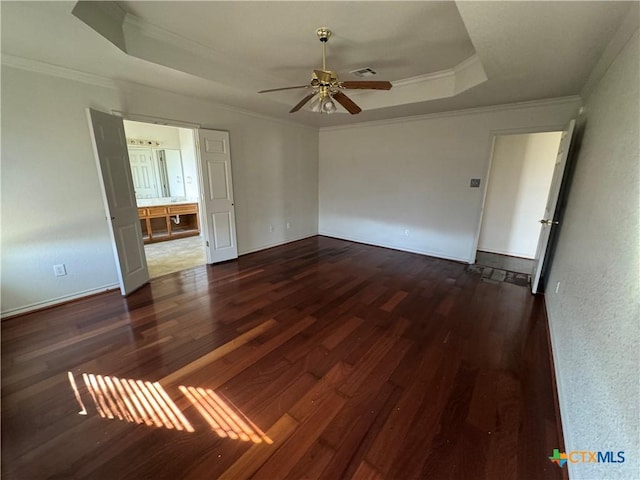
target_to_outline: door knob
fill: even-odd
[[[558,221],[554,221],[546,219],[542,219],[538,222],[545,225],[558,225],[559,223]]]

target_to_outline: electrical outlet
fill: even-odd
[[[475,178],[470,180],[470,187],[473,188],[478,188],[480,187],[481,179],[475,179]]]
[[[57,277],[68,275],[67,274],[66,268],[64,264],[58,264],[53,266],[54,275]]]
[[[410,233],[408,229],[404,229],[403,234],[403,235],[407,237],[411,234]]]
[[[273,225],[269,225],[269,230],[270,232],[274,232],[274,230],[275,230]]]
[[[287,222],[286,224],[286,228],[288,231],[291,227],[291,226],[290,222]]]

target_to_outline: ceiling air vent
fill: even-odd
[[[360,77],[370,77],[376,75],[377,73],[376,71],[369,67],[364,67],[366,68],[357,69],[350,72],[350,73]]]

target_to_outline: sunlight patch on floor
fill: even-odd
[[[104,419],[116,419],[132,423],[190,432],[194,433],[195,429],[165,390],[158,382],[154,382],[83,373],[82,376],[86,390],[92,401],[96,412]],[[217,435],[222,438],[226,438],[248,442],[272,444],[273,442],[263,431],[227,399],[210,389],[180,385],[179,390]],[[69,383],[80,408],[79,415],[88,415],[88,411],[84,403],[72,372],[68,372]]]

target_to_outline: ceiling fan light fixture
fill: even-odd
[[[389,90],[393,85],[387,81],[370,81],[365,80],[349,81],[339,81],[337,73],[326,68],[326,44],[332,33],[327,27],[318,28],[316,33],[322,45],[322,69],[314,69],[309,84],[289,87],[262,90],[257,93],[264,93],[285,90],[305,88],[310,88],[314,90],[300,100],[288,113],[295,113],[305,106],[310,112],[331,114],[337,111],[336,101],[350,114],[358,114],[363,110],[341,91],[345,89],[374,90]],[[369,66],[350,73],[366,76],[376,75],[375,71]]]
[[[328,97],[325,97],[322,103],[322,109],[321,111],[327,114],[331,114],[335,112],[337,109],[336,105],[331,96],[326,96]]]
[[[309,110],[315,113],[320,113],[321,111],[322,103],[322,99],[319,95],[315,95],[317,96],[310,102],[309,106]]]

